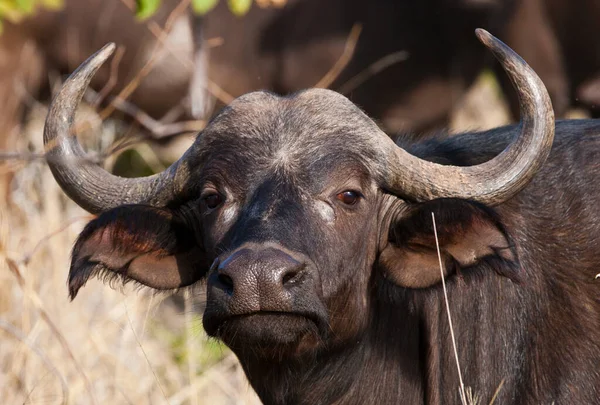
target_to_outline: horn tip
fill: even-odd
[[[111,42],[105,45],[99,50],[92,55],[84,62],[72,73],[71,77],[74,80],[80,80],[81,73],[86,72],[84,75],[85,76],[89,74],[93,75],[100,67],[103,63],[104,64],[113,53],[115,51],[116,47],[115,43]]]
[[[100,49],[97,53],[98,57],[99,56],[101,55],[101,59],[105,60],[111,55],[112,55],[116,48],[116,44],[113,42],[109,42]]]
[[[486,30],[482,28],[478,28],[476,29],[475,30],[475,34],[479,40],[481,42],[486,45],[490,44],[494,41],[495,37]]]

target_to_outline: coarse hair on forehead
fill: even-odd
[[[341,94],[326,89],[310,89],[284,97],[263,91],[250,93],[236,99],[217,116],[207,127],[198,140],[199,143],[211,150],[210,154],[227,149],[237,153],[250,154],[270,159],[275,166],[286,166],[294,161],[303,160],[308,157],[315,159],[324,154],[339,153],[341,158],[347,153],[364,155],[367,159],[379,149],[377,138],[385,135],[370,118],[365,115],[357,106]]]
[[[238,132],[238,136],[245,137],[262,137],[271,134],[281,137],[288,137],[292,136],[306,140],[317,137],[324,137],[337,133],[363,133],[367,134],[372,131],[381,131],[374,122],[346,97],[333,91],[324,89],[309,89],[287,96],[281,96],[265,91],[254,92],[239,97],[223,110],[209,125],[211,132]]]

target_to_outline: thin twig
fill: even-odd
[[[20,152],[8,151],[0,151],[0,161],[9,161],[13,160],[22,161],[32,161],[45,158],[45,154],[41,153]]]
[[[432,212],[433,227],[435,238],[438,257],[442,283],[446,307],[447,313],[450,329],[454,352],[459,377],[460,385],[459,390],[461,398],[463,405],[467,405],[464,382],[463,381],[462,376],[457,349],[455,336],[454,333],[451,315],[449,307],[449,303],[446,286],[440,249],[434,213]]]
[[[191,0],[182,0],[174,10],[170,14],[167,18],[164,29],[154,21],[149,21],[146,25],[147,29],[157,38],[157,43],[147,64],[153,65],[156,61],[151,60],[157,58],[160,44],[165,48],[169,48],[165,40],[167,37],[171,28],[175,21],[185,10],[191,2]],[[216,98],[224,104],[228,104],[232,102],[234,97],[228,93],[213,81],[208,80],[207,90]],[[175,52],[173,55],[177,60],[187,68],[191,70],[194,68],[194,62],[186,58],[181,58],[179,54]],[[151,65],[147,70],[145,65],[134,79],[138,82],[133,86],[133,90],[138,87],[141,79],[147,75],[151,69]],[[135,10],[135,3],[126,0],[121,1],[133,11]],[[122,99],[127,99],[131,93],[127,93],[121,92],[118,96]],[[214,46],[212,43],[204,44],[210,47]],[[217,46],[222,44],[222,38],[221,42],[217,42]],[[138,79],[141,74],[142,76]]]
[[[77,222],[85,220],[88,221],[95,217],[92,215],[84,215],[86,216],[77,217],[69,221],[57,230],[47,235],[40,239],[31,251],[25,253],[22,257],[18,262],[19,265],[27,265],[33,256],[36,252],[42,245],[46,243],[53,237],[61,233],[67,229],[72,225]]]
[[[125,46],[119,46],[116,51],[114,56],[111,61],[110,68],[110,73],[109,78],[103,88],[98,92],[95,100],[92,106],[96,109],[108,95],[116,85],[118,80],[118,68],[121,62],[123,56],[125,52]]]
[[[192,0],[182,0],[173,10],[167,18],[164,29],[160,29],[160,34],[156,34],[158,40],[152,51],[148,60],[136,75],[119,93],[117,97],[120,99],[127,99],[139,86],[143,78],[147,76],[152,70],[160,55],[160,51],[165,47],[164,39],[167,37],[172,25],[175,21],[185,10]],[[99,113],[102,120],[106,119],[111,115],[115,108],[111,103]],[[150,29],[150,25],[147,25],[153,34],[156,29]],[[159,25],[154,22],[157,27]]]
[[[58,161],[62,161],[64,157],[50,157],[45,153],[16,152],[0,152],[0,161],[19,161],[28,162],[38,160],[46,160],[47,162]],[[95,164],[100,164],[114,152],[114,151],[105,154],[93,153],[88,152],[84,157],[76,157],[68,156],[69,159],[86,161],[87,162],[91,162]]]
[[[119,110],[130,116],[153,135],[152,138],[156,140],[187,133],[201,131],[205,126],[207,121],[201,120],[196,120],[176,122],[167,124],[164,124],[153,118],[138,107],[128,101],[115,97],[111,102],[114,107]]]
[[[346,41],[344,49],[341,56],[334,65],[319,81],[314,87],[319,88],[328,88],[337,78],[350,61],[354,53],[358,39],[362,30],[362,25],[357,23],[358,24],[354,24]]]
[[[370,78],[380,73],[380,72],[397,63],[405,61],[409,57],[409,53],[406,51],[398,51],[387,55],[379,59],[370,65],[365,69],[354,76],[345,83],[339,87],[338,91],[342,94],[346,95],[360,86]]]

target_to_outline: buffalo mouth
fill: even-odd
[[[324,339],[327,328],[326,323],[317,314],[288,312],[264,311],[259,311],[245,314],[225,315],[215,315],[205,312],[203,320],[204,327],[208,335],[220,339],[234,351],[251,351],[256,354],[268,355],[277,353],[281,355],[287,353],[293,355],[315,347]]]

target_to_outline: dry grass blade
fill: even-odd
[[[477,405],[480,403],[480,399],[478,395],[474,393],[471,387],[465,387],[464,396],[465,402],[466,400],[465,405]]]
[[[454,352],[460,384],[459,389],[461,401],[463,405],[468,405],[466,393],[461,371],[457,349],[455,336],[453,326],[451,315],[449,307],[449,303],[445,281],[445,280],[439,242],[436,225],[435,216],[432,211],[432,217],[434,234],[435,238],[440,270],[443,289],[447,313],[450,329]]]
[[[31,259],[31,258],[38,250],[42,246],[46,243],[53,237],[59,234],[64,231],[69,227],[74,224],[80,221],[88,221],[95,217],[92,215],[87,215],[81,217],[75,218],[63,225],[62,227],[46,236],[40,240],[38,242],[31,250],[23,255],[18,264],[27,265]]]
[[[190,290],[186,290],[184,293],[184,302],[185,324],[185,342],[188,355],[188,375],[189,385],[193,384],[194,377],[197,373],[197,365],[195,360],[198,353],[195,340],[193,338],[192,328],[193,322],[193,304]],[[198,398],[197,396],[191,396],[190,401],[191,405],[199,405]]]
[[[8,267],[15,276],[19,285],[34,304],[39,312],[41,316],[61,345],[83,381],[90,398],[92,404],[97,404],[90,381],[84,372],[79,363],[76,359],[68,343],[60,331],[48,315],[43,306],[42,301],[35,291],[32,290],[26,283],[22,275],[16,262],[9,258],[5,258]]]
[[[503,378],[496,390],[489,404],[489,405],[493,405],[497,398],[504,384],[505,380]]]
[[[0,329],[9,334],[26,346],[39,357],[53,375],[55,375],[60,383],[62,392],[62,399],[61,404],[65,405],[68,403],[69,393],[68,385],[63,376],[44,353],[44,352],[32,343],[28,341],[27,337],[11,324],[1,319],[0,320]]]
[[[131,320],[126,304],[125,304],[125,311],[129,325],[132,331],[135,338],[136,342],[142,351],[143,355],[146,360],[147,364],[153,375],[156,383],[158,386],[167,404],[169,404],[169,400],[166,394],[158,376],[140,340],[138,336],[134,326]]]
[[[221,385],[222,384],[228,384],[220,376],[227,370],[238,366],[238,361],[234,355],[230,354],[206,372],[199,376],[195,377],[193,381],[185,388],[170,398],[170,405],[180,405],[190,398],[195,396],[200,389],[212,383]],[[231,383],[225,387],[226,392],[232,390]]]

